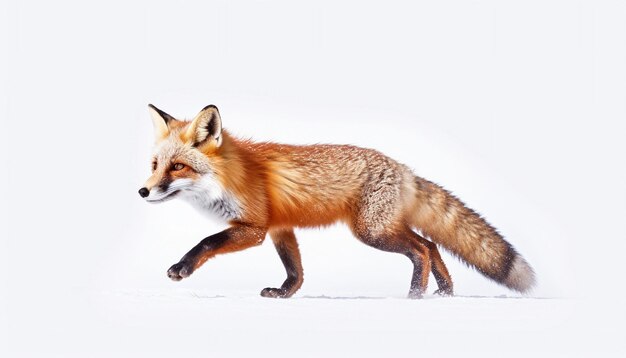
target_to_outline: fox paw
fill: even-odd
[[[174,281],[179,281],[191,275],[193,271],[193,265],[188,262],[182,261],[176,264],[175,264],[168,269],[167,273],[168,277]]]
[[[451,288],[440,288],[436,290],[435,289],[434,294],[442,296],[453,296],[453,289]]]
[[[291,297],[292,293],[282,288],[269,288],[269,287],[263,289],[260,294],[261,296],[271,298],[286,298]]]
[[[408,296],[409,299],[422,299],[423,297],[423,292],[420,290],[410,290]]]

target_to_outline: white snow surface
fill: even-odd
[[[268,299],[257,296],[257,292],[224,292],[217,294],[215,290],[172,289],[159,290],[121,290],[84,293],[74,297],[32,297],[33,304],[41,305],[45,298],[46,312],[40,312],[41,307],[33,307],[32,313],[42,314],[34,325],[27,316],[12,322],[8,345],[12,357],[31,356],[149,357],[167,357],[189,354],[195,356],[241,357],[255,356],[266,357],[343,357],[347,356],[370,357],[416,355],[462,357],[585,356],[598,352],[605,356],[617,356],[623,345],[619,331],[600,326],[580,315],[581,302],[572,299],[462,296],[446,298],[427,296],[421,300],[409,300],[402,297],[388,297],[372,294],[328,295],[305,292],[287,300]]]

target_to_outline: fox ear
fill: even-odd
[[[149,103],[149,110],[153,123],[155,131],[155,135],[157,140],[166,137],[169,133],[168,122],[169,122],[175,119],[168,114],[162,111],[153,105]]]
[[[188,138],[192,140],[196,147],[206,141],[213,139],[218,147],[221,145],[222,141],[222,135],[221,137],[222,127],[221,118],[217,107],[213,105],[209,105],[202,109],[198,115],[193,120],[189,126],[186,133]]]

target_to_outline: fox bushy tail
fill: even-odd
[[[528,292],[535,283],[535,275],[533,270],[523,257],[484,219],[445,189],[420,177],[416,177],[418,203],[414,224],[424,234],[430,237],[432,241],[450,251],[463,261],[477,270],[487,277],[513,290],[520,292]]]

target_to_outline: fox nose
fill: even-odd
[[[141,197],[144,198],[148,196],[149,194],[149,190],[147,188],[143,187],[138,191],[138,192]]]

